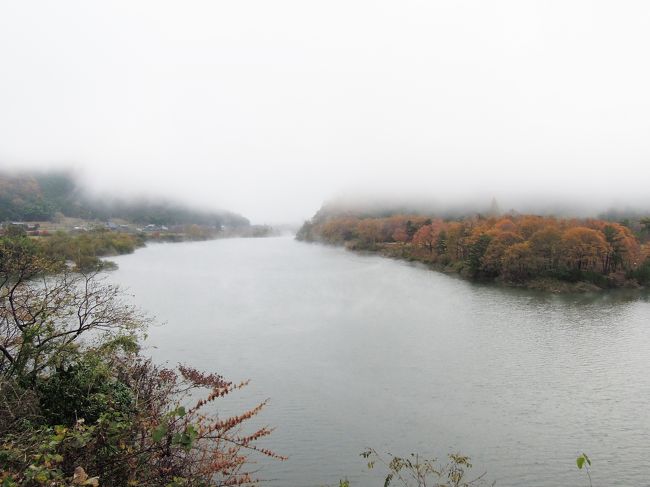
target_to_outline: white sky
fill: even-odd
[[[391,1],[244,1],[7,1],[0,2],[0,165],[22,167],[64,164],[81,169],[92,187],[112,193],[163,194],[242,213],[257,223],[301,220],[311,216],[325,198],[357,190],[434,195],[440,199],[483,195],[507,201],[532,194],[552,200],[569,198],[600,202],[650,203],[650,1]]]

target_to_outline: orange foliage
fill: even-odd
[[[531,249],[531,245],[528,241],[514,244],[505,251],[502,262],[504,275],[510,279],[521,280],[529,276],[536,271],[535,258]]]
[[[409,236],[407,231],[405,227],[399,227],[392,233],[392,237],[395,242],[398,242],[403,244],[407,242],[409,240]]]
[[[490,276],[503,275],[512,279],[522,279],[544,273],[562,276],[565,271],[591,271],[606,275],[634,270],[650,257],[650,245],[641,246],[631,229],[619,223],[594,219],[561,219],[532,215],[513,215],[497,218],[474,217],[453,221],[432,220],[422,216],[398,215],[385,218],[357,218],[349,216],[334,217],[313,225],[312,237],[333,243],[353,240],[368,248],[375,248],[386,243],[401,242],[407,253],[411,248],[412,257],[446,263],[462,262],[471,265],[472,270]]]
[[[521,242],[522,238],[518,235],[510,231],[500,233],[492,232],[493,237],[489,244],[483,257],[483,271],[493,274],[499,274],[502,267],[502,261],[506,250],[515,244]]]
[[[564,261],[567,267],[579,270],[595,270],[599,264],[603,265],[604,260],[610,249],[602,233],[586,227],[574,227],[565,231],[562,236],[562,248]]]
[[[548,225],[544,227],[532,234],[530,238],[531,248],[538,260],[539,267],[543,269],[551,269],[557,267],[562,250],[562,232],[555,226]]]
[[[436,220],[430,224],[421,226],[412,239],[414,245],[426,248],[431,253],[432,253],[440,233],[444,226],[442,220]]]

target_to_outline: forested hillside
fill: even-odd
[[[234,227],[248,226],[249,222],[246,218],[230,212],[197,210],[177,203],[160,199],[154,201],[146,200],[129,201],[116,199],[108,201],[99,199],[87,194],[81,187],[73,175],[67,172],[28,172],[16,173],[0,172],[0,221],[51,221],[59,216],[79,218],[90,220],[106,220],[117,218],[141,224],[170,225],[194,224],[216,226],[224,225]]]
[[[534,215],[472,216],[455,219],[444,219],[431,215],[395,215],[382,217],[356,214],[352,211],[336,213],[323,209],[298,232],[298,239],[344,245],[350,249],[377,251],[392,257],[421,261],[441,270],[459,273],[471,278],[493,279],[503,282],[531,285],[531,287],[556,287],[553,282],[585,282],[600,288],[634,286],[650,284],[650,220],[646,218],[622,222],[594,219],[560,218]]]

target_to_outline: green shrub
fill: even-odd
[[[650,258],[648,258],[640,267],[630,272],[628,275],[629,278],[637,280],[638,284],[646,285],[650,285]]]
[[[47,422],[55,425],[73,426],[78,420],[82,419],[88,424],[95,423],[102,414],[116,412],[128,413],[133,405],[133,394],[127,385],[117,380],[112,375],[102,357],[87,353],[81,355],[72,363],[60,366],[50,375],[38,381],[36,387],[38,394],[40,408]]]

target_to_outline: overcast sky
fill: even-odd
[[[638,204],[650,201],[650,1],[391,1],[244,1],[4,1],[0,2],[0,165],[15,167],[66,165],[80,169],[91,187],[113,193],[164,194],[239,212],[258,223],[302,220],[312,215],[325,198],[356,191],[425,194],[440,198],[497,197],[502,205],[525,195]]]

